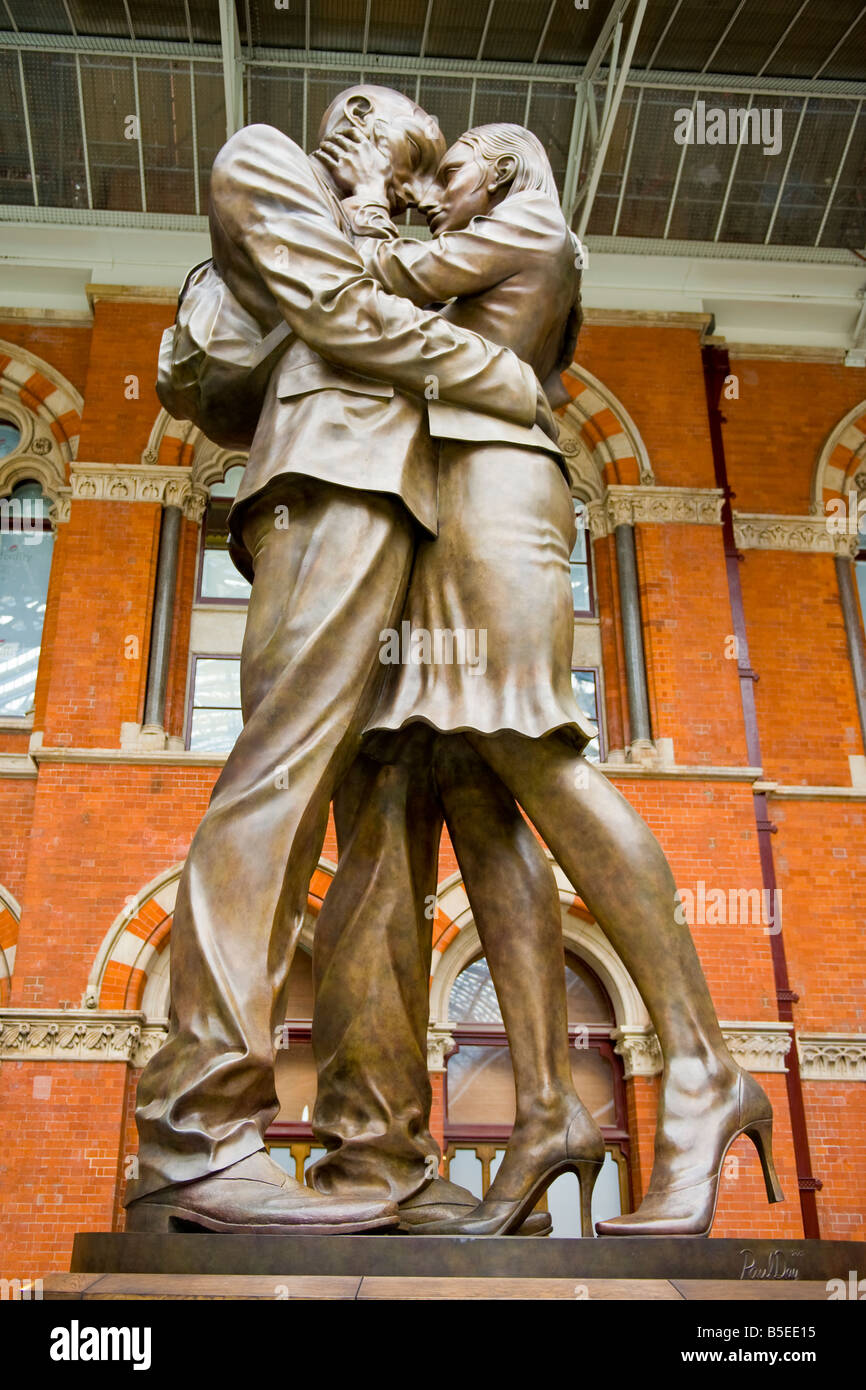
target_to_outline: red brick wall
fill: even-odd
[[[745,512],[809,514],[813,468],[825,441],[838,422],[866,396],[863,373],[841,365],[738,359],[731,362],[731,371],[739,376],[739,400],[723,400],[725,447],[730,484],[736,493],[735,509]]]
[[[63,582],[58,602],[44,721],[45,745],[119,748],[122,721],[140,721],[146,680],[150,617],[159,539],[160,509],[156,504],[75,501],[64,542]]]
[[[185,857],[193,833],[204,812],[218,769],[205,767],[182,770],[127,765],[113,766],[67,764],[42,767],[31,833],[27,876],[23,891],[23,913],[11,1002],[21,1007],[55,1007],[63,999],[79,1005],[100,944],[125,901],[158,874]]]
[[[39,321],[32,323],[9,321],[0,323],[0,339],[20,347],[48,363],[71,383],[80,394],[84,396],[92,333],[90,324],[79,326],[55,326]]]
[[[161,333],[174,319],[175,305],[139,303],[132,301],[98,301],[95,306],[92,344],[88,366],[79,456],[82,461],[121,464],[138,464],[161,406],[155,392],[157,355]],[[130,375],[138,378],[138,399],[126,399],[126,380]]]
[[[772,551],[749,551],[740,567],[751,664],[761,678],[755,688],[764,770],[767,779],[798,784],[851,786],[848,753],[863,753],[863,749],[833,556]]]
[[[4,1061],[0,1070],[0,1187],[3,1203],[3,1221],[0,1225],[0,1277],[40,1277],[47,1273],[68,1269],[75,1232],[111,1230],[120,1147],[122,1107],[127,1068],[123,1063],[57,1062],[41,1063]],[[42,1088],[51,1086],[47,1098]]]

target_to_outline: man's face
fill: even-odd
[[[434,236],[446,231],[465,228],[474,216],[487,214],[496,201],[487,188],[491,180],[490,171],[479,160],[471,146],[458,141],[444,156],[434,181],[428,187],[419,205]]]
[[[434,121],[429,117],[427,130],[423,129],[424,117],[411,116],[405,103],[391,108],[385,103],[377,103],[371,110],[362,113],[350,102],[341,110],[336,110],[322,133],[321,144],[334,134],[349,135],[360,132],[370,139],[381,155],[386,166],[385,187],[391,213],[397,215],[411,206],[417,206],[434,177],[442,152],[444,141]],[[350,159],[346,158],[328,168],[331,177],[342,196],[351,196],[356,192],[357,175]]]

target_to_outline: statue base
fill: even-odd
[[[394,1298],[585,1297],[659,1299],[828,1299],[828,1280],[857,1281],[866,1250],[861,1242],[812,1240],[692,1239],[668,1237],[579,1239],[387,1235],[309,1237],[294,1235],[223,1235],[203,1234],[79,1233],[75,1239],[70,1275],[52,1276],[45,1281],[45,1297],[62,1299],[127,1297],[152,1298]]]

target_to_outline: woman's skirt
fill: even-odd
[[[382,632],[380,655],[384,670],[378,703],[367,724],[369,752],[387,758],[390,741],[379,731],[396,731],[419,721],[443,733],[466,731],[488,734],[507,729],[535,739],[559,729],[581,750],[597,731],[578,707],[572,687],[573,606],[569,563],[575,532],[573,505],[567,484],[552,455],[513,446],[451,442],[442,444],[439,471],[439,536],[419,544],[400,628]]]

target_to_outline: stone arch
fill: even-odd
[[[0,1007],[7,1007],[9,1000],[17,947],[21,910],[17,901],[10,892],[0,885]]]
[[[177,421],[162,409],[155,420],[147,446],[142,454],[142,463],[147,465],[164,464],[174,467],[190,467],[190,483],[206,492],[212,484],[221,480],[228,468],[236,464],[246,464],[247,454],[241,450],[224,448],[207,439],[196,425],[189,421]]]
[[[170,938],[179,880],[183,867],[181,862],[164,871],[127,900],[103,939],[92,968],[84,999],[84,1007],[109,1010],[126,1009],[142,1010],[149,1021],[167,1018],[168,1014]],[[337,866],[322,857],[313,877],[308,897],[308,911],[300,939],[305,948],[311,950],[316,918]]]
[[[810,509],[813,515],[825,515],[828,503],[852,493],[866,494],[866,399],[847,413],[832,429],[821,449],[813,472]]]
[[[563,374],[562,382],[572,399],[559,414],[561,445],[571,468],[575,490],[584,495],[587,501],[601,499],[608,484],[653,485],[655,478],[646,447],[634,422],[622,404],[606,386],[575,361]]]
[[[649,1016],[634,982],[618,956],[577,895],[564,873],[548,853],[557,883],[561,907],[564,940],[570,949],[593,969],[606,989],[613,1005],[617,1028],[644,1030],[650,1027]],[[481,944],[459,871],[439,887],[431,977],[430,1024],[448,1027],[448,1003],[452,988],[459,974],[481,952]]]
[[[48,363],[16,344],[0,339],[0,415],[11,420],[22,433],[18,446],[0,461],[0,496],[20,482],[32,478],[39,482],[44,492],[55,503],[55,520],[65,514],[69,495],[68,478],[70,466],[77,456],[83,406],[82,397],[66,378]]]

